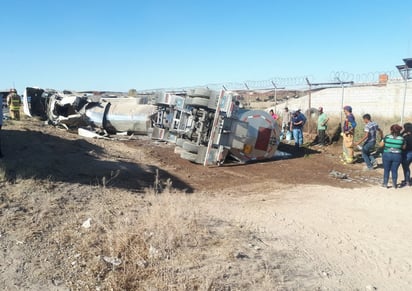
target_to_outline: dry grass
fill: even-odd
[[[202,239],[209,234],[198,222],[198,214],[189,197],[183,194],[176,194],[166,193],[161,195],[147,194],[145,200],[146,206],[138,212],[128,212],[115,219],[108,205],[103,207],[97,222],[106,234],[106,256],[115,257],[121,260],[119,267],[108,266],[111,270],[104,279],[108,287],[118,290],[129,290],[145,288],[166,289],[183,283],[190,288],[194,287],[201,282],[180,281],[176,275],[176,269],[188,263],[184,261],[185,257],[181,255],[198,246]]]
[[[183,193],[169,192],[156,195],[151,189],[143,196],[134,196],[127,192],[108,188],[99,187],[92,190],[101,192],[98,197],[93,197],[84,208],[77,210],[68,208],[73,217],[66,217],[50,236],[56,252],[60,253],[60,265],[53,270],[50,279],[58,278],[67,286],[74,289],[98,290],[201,290],[260,289],[264,286],[280,284],[278,263],[272,250],[264,256],[254,249],[258,245],[266,247],[255,234],[247,228],[210,217],[198,207],[196,198]],[[80,225],[90,217],[91,226],[87,230]],[[248,259],[238,258],[238,252],[247,254]]]
[[[380,116],[372,116],[372,120],[378,123],[378,124],[385,134],[388,134],[390,126],[394,124],[399,124],[399,120],[394,118],[388,118]],[[328,123],[328,128],[327,132],[330,137],[335,135],[340,126],[340,117],[331,116]],[[356,116],[357,126],[355,133],[355,140],[358,140],[362,138],[364,134],[364,123],[361,116]],[[313,117],[307,121],[307,123],[303,132],[308,133],[308,127],[310,123],[310,134],[315,135],[317,132],[317,117]]]
[[[9,256],[24,256],[25,271],[14,274],[24,287],[39,283],[45,290],[57,286],[80,290],[265,290],[284,285],[282,271],[280,267],[279,255],[259,238],[263,234],[244,223],[237,223],[210,216],[200,205],[208,198],[178,192],[173,189],[171,181],[158,181],[161,187],[148,188],[144,196],[110,187],[110,179],[98,186],[89,186],[56,182],[51,178],[46,180],[24,179],[17,178],[13,185],[3,179],[3,187],[0,193],[0,220],[5,239],[0,242],[4,247],[17,241],[22,243],[15,250],[9,248]],[[81,226],[90,218],[90,228]],[[115,174],[110,177],[116,179]]]

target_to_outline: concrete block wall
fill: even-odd
[[[357,85],[345,88],[343,96],[343,105],[348,105],[352,106],[355,115],[360,116],[366,113],[376,116],[386,117],[392,119],[400,118],[403,104],[405,83],[401,80],[388,81],[387,85]],[[342,88],[329,88],[311,93],[311,108],[317,108],[321,105],[327,113],[332,116],[340,116],[342,109]],[[309,100],[308,95],[295,99],[290,99],[286,102],[275,107],[279,113],[286,105],[290,110],[299,109],[306,111],[309,107]],[[405,121],[412,121],[412,80],[408,81],[405,108]]]

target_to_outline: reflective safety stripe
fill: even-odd
[[[19,110],[20,108],[21,101],[19,96],[17,95],[13,95],[11,98],[10,110]]]

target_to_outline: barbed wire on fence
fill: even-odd
[[[284,90],[304,90],[308,88],[307,79],[312,83],[343,82],[354,82],[355,84],[366,84],[379,83],[380,77],[381,75],[386,74],[389,80],[394,79],[399,79],[397,71],[391,70],[381,70],[383,71],[378,71],[362,73],[354,73],[342,71],[332,71],[329,75],[329,80],[320,80],[312,75],[289,77],[275,77],[264,80],[249,80],[241,82],[232,82],[212,83],[203,85],[202,87],[206,87],[210,89],[219,90],[223,88],[227,90],[273,90],[277,89]],[[154,91],[165,90],[184,90],[200,86],[186,86],[188,87],[155,89]]]
[[[303,89],[308,87],[307,79],[308,80],[313,83],[318,81],[323,82],[352,82],[360,84],[378,83],[381,75],[387,75],[389,80],[397,78],[399,73],[393,70],[381,70],[383,71],[378,71],[362,73],[353,73],[342,71],[332,71],[329,76],[329,80],[318,80],[313,76],[281,77],[275,77],[265,80],[249,80],[242,82],[233,82],[209,84],[205,85],[210,88],[221,88],[223,87],[229,90],[248,90],[271,89],[279,88],[288,89]]]
[[[393,79],[397,77],[399,73],[397,71],[391,70],[382,70],[384,71],[379,71],[363,73],[352,73],[341,71],[332,71],[330,75],[330,78],[334,80],[340,80],[343,82],[348,82],[352,81],[356,83],[374,83],[378,82],[381,75],[387,75],[389,79]]]

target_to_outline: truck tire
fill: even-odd
[[[186,151],[182,151],[180,155],[181,158],[188,160],[192,162],[195,162],[197,158],[197,154],[188,152]]]
[[[200,107],[207,107],[209,103],[209,99],[200,97],[193,97],[190,103],[191,106]]]
[[[199,149],[199,146],[191,142],[187,141],[185,141],[182,146],[184,150],[186,150],[188,152],[197,154]]]
[[[190,90],[189,89],[188,95],[192,97],[198,97],[209,98],[211,93],[211,91],[207,88],[195,88]]]

